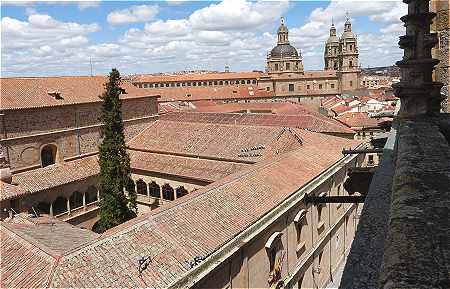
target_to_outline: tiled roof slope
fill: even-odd
[[[240,103],[235,103],[217,104],[214,102],[202,102],[198,103],[194,103],[195,111],[200,112],[207,112],[230,113],[245,112],[249,109],[251,112],[255,111],[259,113],[267,113],[287,115],[312,114],[317,115],[321,115],[317,112],[315,112],[310,108],[300,103],[284,102],[262,102]]]
[[[107,80],[107,77],[101,76],[72,76],[68,77],[34,77],[0,78],[1,88],[0,109],[13,109],[54,106],[73,104],[96,102],[100,101],[99,96],[104,92],[104,84]],[[130,83],[124,81],[121,86],[127,93],[121,95],[121,99],[150,96],[155,94],[150,94],[135,87]],[[59,92],[63,99],[57,99],[48,92]]]
[[[11,184],[1,181],[0,182],[0,201],[2,201],[14,198],[23,195],[27,193],[23,188],[15,184]]]
[[[355,132],[337,121],[326,117],[308,114],[296,115],[279,115],[269,114],[225,113],[210,113],[188,112],[176,112],[164,114],[159,117],[160,120],[168,120],[184,122],[210,123],[231,124],[261,126],[288,127],[305,129],[316,132],[327,133],[333,133],[354,134]]]
[[[185,101],[217,100],[236,99],[263,98],[270,98],[274,96],[273,92],[260,89],[256,86],[248,85],[250,86],[228,86],[206,87],[176,87],[154,88],[138,88],[143,92],[153,95],[156,94],[161,96],[158,102]]]
[[[13,181],[19,184],[21,188],[25,190],[29,193],[33,193],[59,186],[86,179],[99,173],[99,168],[97,158],[97,156],[89,156],[83,158],[63,163],[59,163],[45,167],[13,175]]]
[[[257,79],[264,73],[260,72],[217,72],[215,73],[191,73],[172,75],[141,75],[133,76],[131,80],[135,83],[140,82],[147,82],[151,83],[158,82],[171,82],[192,81],[215,80],[224,80],[253,79]]]
[[[47,287],[51,277],[52,271],[57,264],[58,258],[63,254],[79,246],[96,238],[98,235],[88,230],[81,229],[64,222],[43,217],[35,218],[28,218],[17,215],[12,219],[7,219],[4,221],[0,222],[1,246],[1,256],[0,267],[1,273],[0,284],[1,288],[9,288],[13,287],[18,288],[38,288]]]
[[[218,249],[293,193],[343,157],[341,151],[343,147],[356,146],[356,141],[303,131],[296,131],[304,140],[304,145],[298,149],[252,166],[243,172],[239,172],[190,194],[174,202],[128,222],[106,233],[99,239],[88,244],[81,248],[62,257],[49,285],[53,287],[141,287],[164,288],[190,270],[185,261],[191,260],[196,256],[207,256]],[[152,262],[139,276],[137,257],[150,255]]]
[[[99,174],[98,157],[95,155],[59,164],[49,166],[20,173],[13,176],[13,181],[19,185],[15,186],[2,182],[2,191],[1,200],[6,199],[16,198],[24,194],[30,194],[89,178]],[[139,169],[167,174],[180,176],[207,181],[215,181],[235,172],[245,168],[247,164],[202,159],[161,154],[156,154],[129,150],[132,169]]]
[[[358,127],[373,127],[378,125],[380,121],[380,120],[372,118],[369,117],[367,113],[361,112],[348,112],[343,114],[336,117],[336,119],[349,127],[355,128]]]
[[[246,126],[211,123],[200,123],[158,120],[148,127],[142,132],[134,138],[128,142],[128,146],[133,149],[144,150],[155,152],[169,152],[173,154],[183,154],[191,156],[198,156],[201,158],[219,158],[227,160],[242,161],[256,161],[270,157],[296,148],[301,146],[302,140],[291,130],[278,127]]]
[[[206,181],[211,182],[219,180],[235,172],[239,171],[249,166],[247,164],[222,161],[209,160],[190,157],[173,156],[162,154],[157,154],[139,151],[129,150],[128,152],[130,156],[132,169],[138,169],[150,172],[155,172]]]

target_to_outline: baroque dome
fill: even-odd
[[[271,57],[275,57],[279,58],[284,57],[298,57],[298,53],[296,49],[292,45],[288,44],[279,44],[273,48],[270,53]]]

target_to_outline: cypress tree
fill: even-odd
[[[122,118],[120,94],[125,91],[120,87],[121,83],[120,72],[116,69],[112,69],[107,83],[104,84],[105,90],[101,97],[103,102],[102,107],[102,113],[100,120],[103,125],[102,130],[102,142],[99,146],[100,183],[99,187],[100,193],[100,218],[96,231],[101,232],[120,224],[136,216],[137,209],[135,187],[131,178],[130,159],[126,149],[124,131],[124,127]]]

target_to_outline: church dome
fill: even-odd
[[[279,44],[273,48],[270,53],[271,57],[281,58],[282,57],[298,57],[298,53],[296,49],[292,46],[289,44]]]

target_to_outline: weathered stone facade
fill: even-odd
[[[438,43],[432,51],[433,57],[440,60],[435,69],[434,79],[444,84],[442,88],[441,93],[446,97],[442,103],[442,111],[446,111],[450,112],[449,97],[448,91],[449,81],[450,68],[449,61],[450,63],[449,46],[450,25],[449,10],[449,1],[443,0],[432,0],[430,3],[432,12],[436,13],[436,16],[433,22],[432,29],[438,36]]]
[[[54,107],[33,108],[12,110],[3,110],[3,115],[0,119],[0,126],[3,133],[2,146],[6,147],[7,158],[13,171],[21,171],[42,166],[41,153],[43,148],[50,143],[56,147],[55,162],[62,162],[66,159],[96,151],[100,140],[100,124],[98,119],[101,109],[101,102],[93,103],[69,105]],[[123,101],[123,117],[125,125],[125,134],[127,140],[141,131],[157,113],[157,105],[155,97],[131,99]]]

